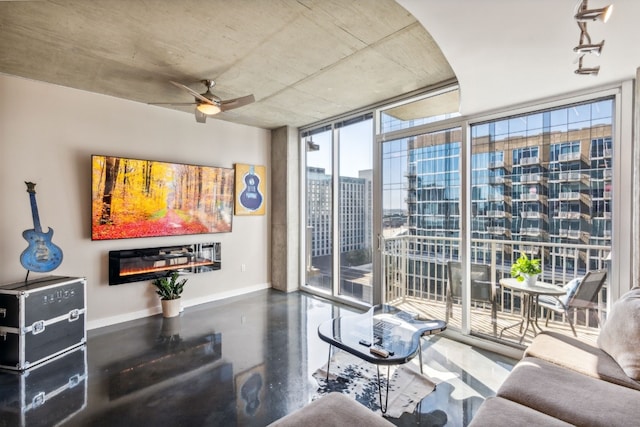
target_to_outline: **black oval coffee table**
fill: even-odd
[[[364,314],[341,316],[322,323],[318,328],[318,334],[321,339],[329,344],[329,360],[327,366],[327,379],[328,381],[332,346],[337,347],[361,359],[376,365],[378,376],[378,386],[381,411],[387,413],[389,378],[387,383],[386,402],[383,408],[379,366],[387,364],[387,377],[389,373],[389,365],[400,365],[408,362],[419,354],[420,370],[422,374],[422,362],[421,337],[436,334],[445,330],[447,326],[443,320],[420,320],[416,314],[403,311],[395,307],[383,304],[374,306]]]

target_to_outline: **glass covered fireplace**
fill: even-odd
[[[200,273],[221,269],[221,242],[214,242],[185,245],[112,251],[109,252],[109,285],[116,285],[125,283],[149,280],[164,276],[173,271],[184,273]]]

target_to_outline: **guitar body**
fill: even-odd
[[[22,235],[29,245],[22,253],[20,257],[21,264],[28,270],[36,272],[48,272],[53,270],[61,264],[63,257],[62,250],[51,241],[53,231],[50,227],[47,233],[37,231],[33,229],[25,230]]]
[[[245,187],[240,196],[240,203],[247,209],[253,211],[257,210],[262,205],[263,197],[259,191],[258,187],[259,187],[260,180],[258,176],[251,172],[249,172],[244,176]]]
[[[47,232],[43,232],[40,223],[35,195],[35,183],[29,182],[25,182],[30,198],[34,229],[25,230],[22,235],[29,245],[22,253],[19,260],[25,269],[39,273],[52,271],[61,264],[63,257],[62,250],[51,241],[53,234],[53,229],[49,228]]]

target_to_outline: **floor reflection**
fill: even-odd
[[[285,294],[270,290],[189,308],[178,318],[170,319],[154,316],[91,331],[85,349],[65,355],[56,369],[33,368],[26,374],[0,371],[0,425],[129,426],[263,426],[307,404],[318,389],[312,373],[326,362],[328,346],[318,338],[317,327],[322,321],[354,311],[302,293]],[[467,424],[485,397],[493,394],[513,365],[513,361],[437,336],[423,343],[425,372],[438,382],[436,390],[424,399],[414,413],[390,420],[397,425],[458,426]],[[39,386],[33,386],[38,371],[42,372]],[[54,398],[48,390],[62,390]]]

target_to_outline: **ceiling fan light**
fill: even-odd
[[[214,115],[220,113],[221,111],[220,107],[216,105],[212,104],[200,103],[196,108],[202,113],[208,115]]]

